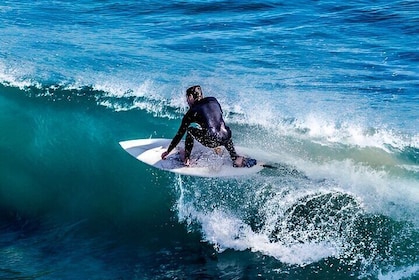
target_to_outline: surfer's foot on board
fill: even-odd
[[[190,159],[185,157],[185,150],[183,149],[179,149],[179,151],[178,151],[180,159],[183,159],[184,166],[189,167],[190,165]]]
[[[242,156],[238,156],[233,162],[233,167],[247,167],[249,168],[257,164],[257,160],[256,159],[248,158]]]

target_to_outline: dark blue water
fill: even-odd
[[[142,1],[41,1],[2,1],[0,8],[0,278],[7,279],[405,279],[419,278],[419,51],[419,3],[415,1],[295,1],[291,2],[267,1],[256,3],[245,1]],[[221,103],[235,143],[255,150],[261,160],[276,166],[249,177],[216,179],[183,177],[153,169],[135,160],[119,147],[118,141],[152,137],[173,137],[186,109],[184,94],[186,87],[200,83],[206,96],[216,96]]]

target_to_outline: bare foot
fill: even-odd
[[[190,159],[189,158],[185,158],[184,163],[185,166],[188,167],[190,166]]]
[[[239,156],[234,160],[233,165],[235,167],[243,167],[244,156],[243,158],[243,156]]]

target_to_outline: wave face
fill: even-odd
[[[419,226],[419,89],[416,12],[419,8],[415,1],[343,2],[315,3],[266,1],[257,4],[240,1],[145,2],[60,1],[19,2],[0,5],[0,209],[0,278],[82,279],[87,277],[145,279],[190,278],[322,278],[413,279],[418,276]],[[232,129],[235,144],[253,149],[259,160],[275,166],[250,177],[213,179],[178,176],[150,168],[134,160],[119,147],[118,141],[140,138],[173,137],[187,107],[184,98],[185,88],[200,83],[206,96],[215,96],[222,105],[226,121]]]

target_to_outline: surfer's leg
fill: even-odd
[[[236,167],[251,167],[257,164],[257,162],[255,159],[249,158],[242,156],[238,155],[235,150],[233,143],[231,139],[229,139],[224,146],[225,146],[228,151],[233,162],[233,166]]]
[[[203,145],[210,148],[214,148],[221,145],[218,141],[214,139],[214,137],[209,136],[209,135],[205,130],[197,128],[191,127],[189,128],[188,129],[188,134],[190,134],[193,138],[194,139]]]
[[[232,141],[230,138],[224,145],[227,150],[229,153],[232,160],[235,161],[239,155],[237,154]]]
[[[201,143],[205,145],[206,144],[202,143],[204,138],[204,134],[202,130],[202,129],[197,128],[193,127],[189,127],[187,130],[187,132],[185,142],[185,159],[189,159],[193,148],[194,143],[194,139]]]
[[[229,139],[224,145],[227,150],[228,151],[233,162],[233,166],[236,167],[242,167],[243,165],[243,161],[244,157],[238,155],[234,147],[234,145],[231,139]]]

